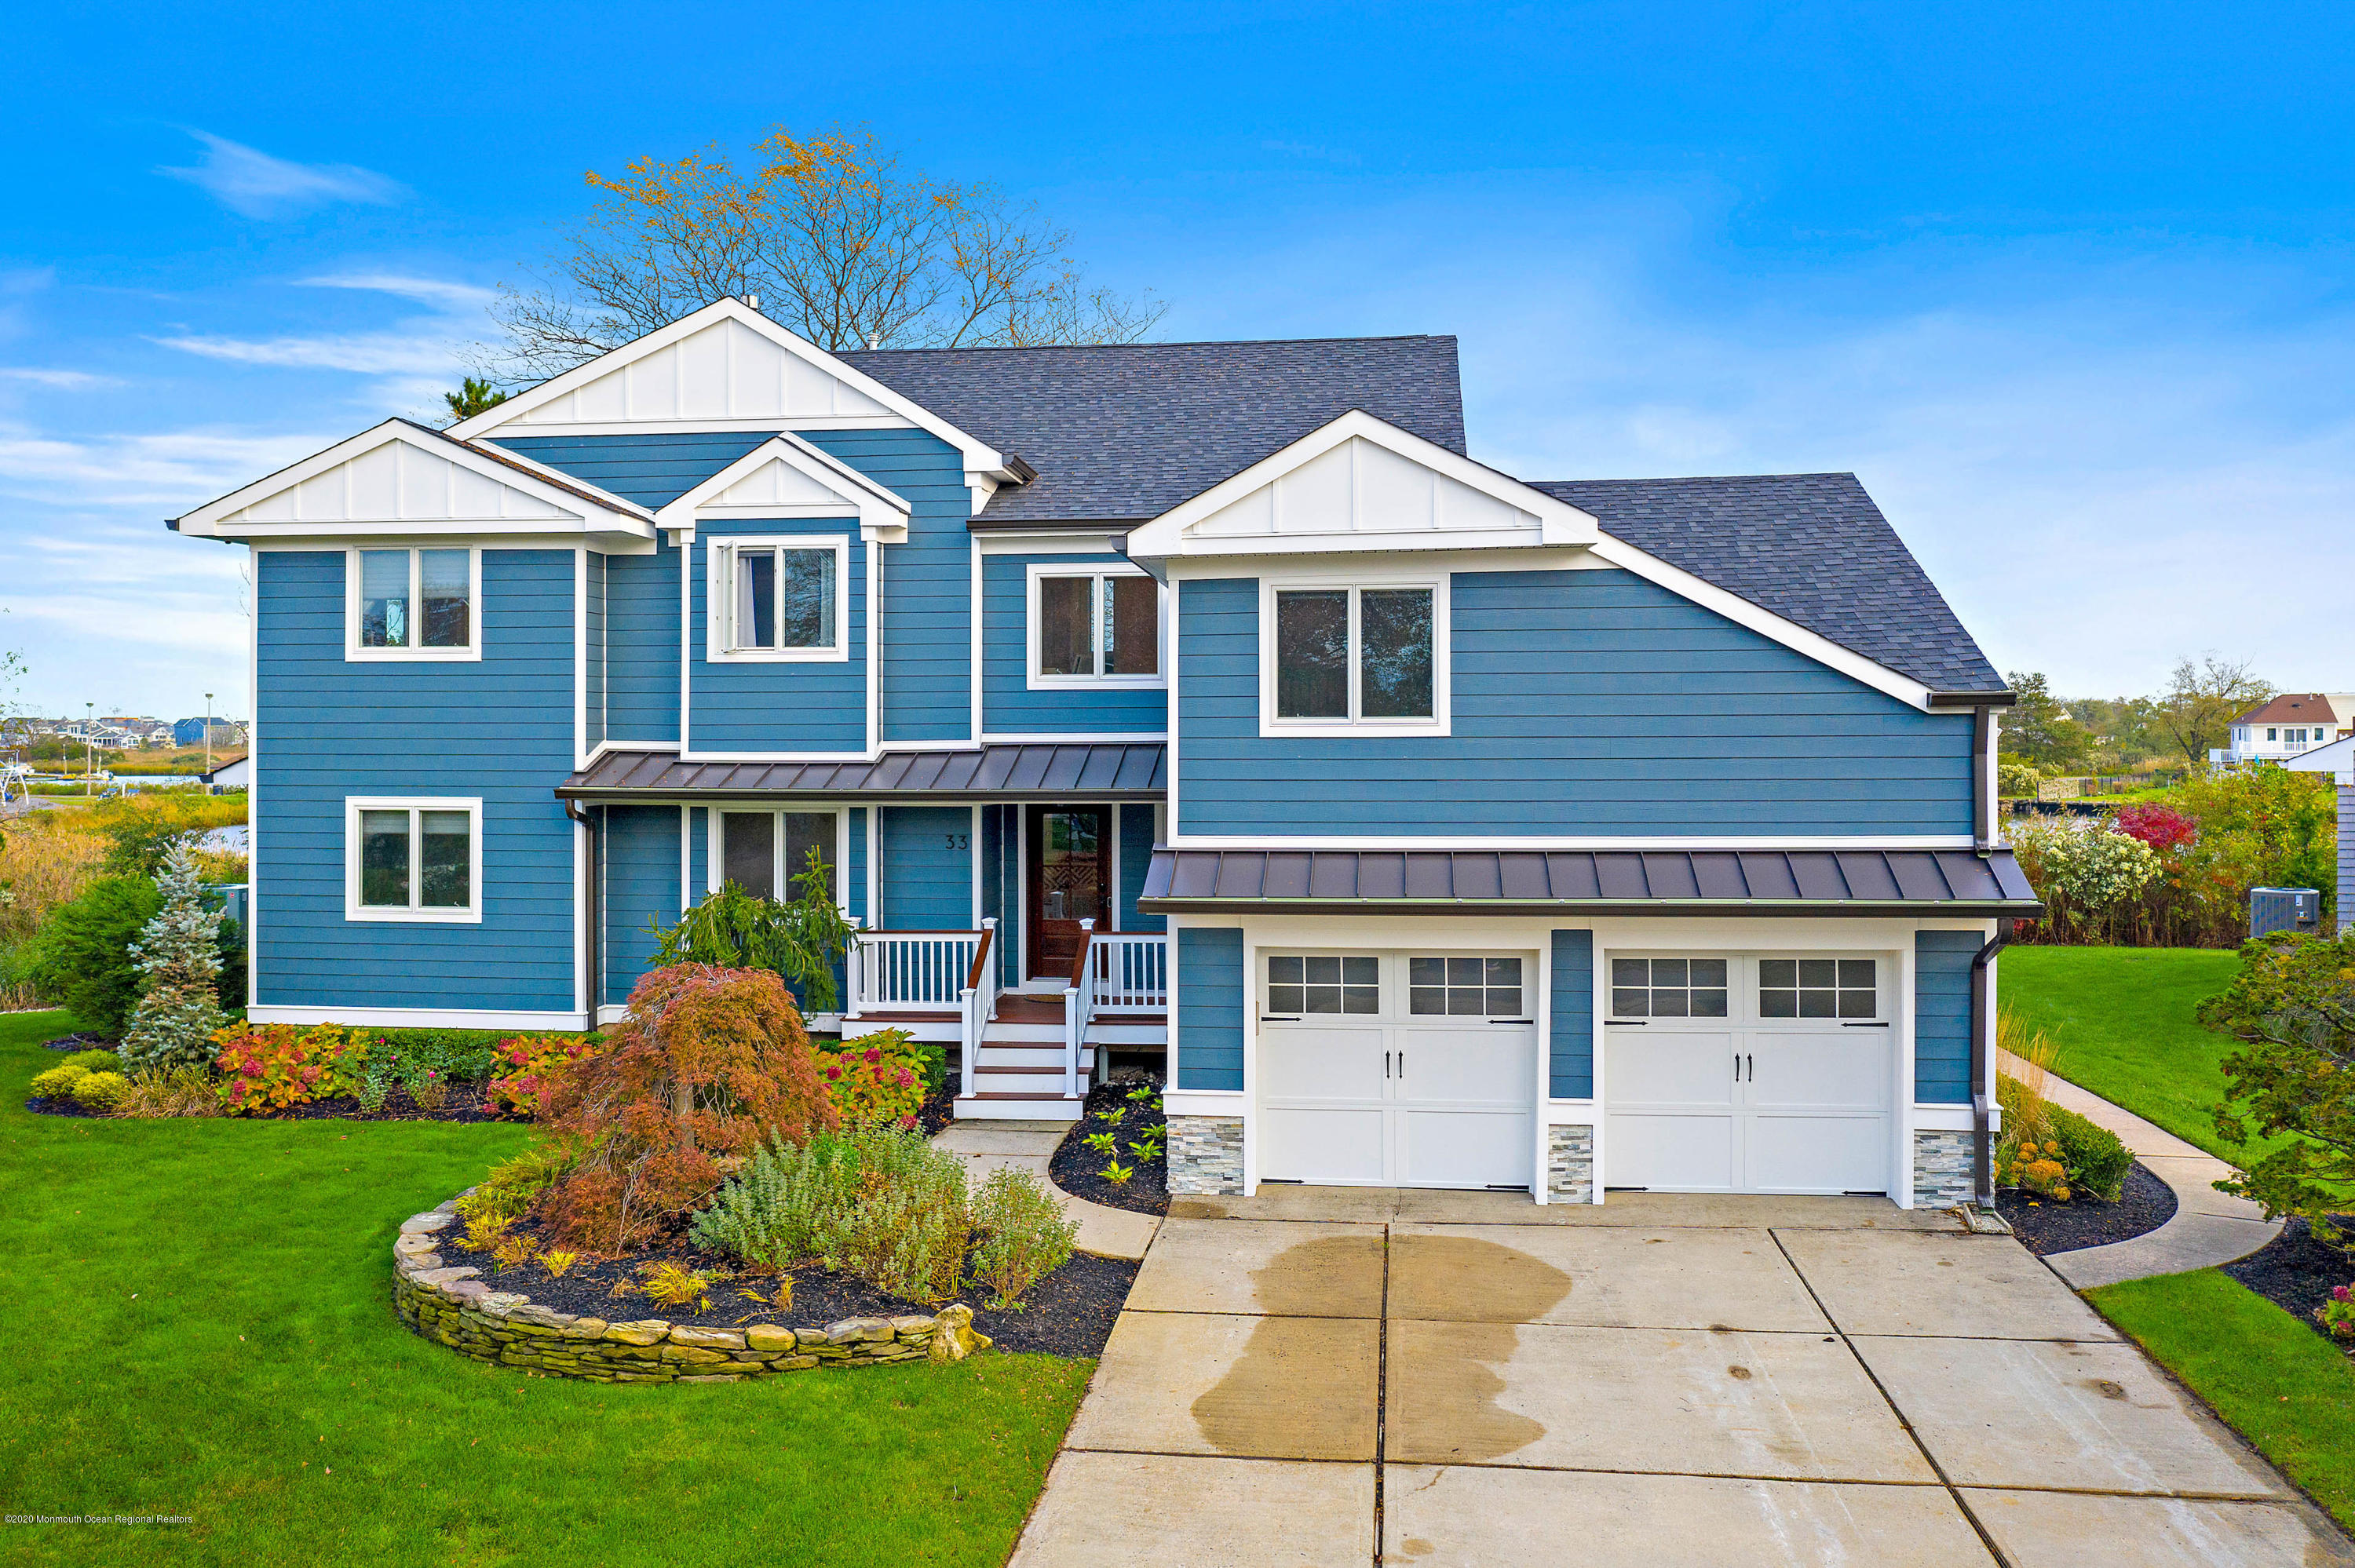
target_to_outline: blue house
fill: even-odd
[[[1887,1192],[1901,1204],[1958,1202],[1984,1186],[1996,933],[2037,905],[1994,830],[1992,761],[2003,683],[1852,475],[1524,482],[1467,458],[1454,341],[1448,337],[829,354],[727,299],[442,431],[393,419],[176,520],[180,532],[243,544],[254,556],[252,1017],[266,1021],[577,1029],[618,1015],[663,924],[725,882],[777,895],[815,854],[861,934],[830,1029],[900,1024],[957,1045],[961,1116],[1069,1118],[1112,1054],[1166,1056],[1173,1187],[1235,1192],[1272,1181],[1528,1189],[1538,1202],[1602,1202],[1606,1189]]]

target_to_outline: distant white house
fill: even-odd
[[[2355,734],[2355,694],[2283,694],[2233,719],[2229,747],[2211,750],[2211,761],[2228,765],[2254,761],[2283,762]]]
[[[242,789],[250,787],[250,758],[241,757],[220,764],[210,771],[201,776],[208,789],[215,791]]]

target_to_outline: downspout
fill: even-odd
[[[602,993],[602,978],[599,956],[602,947],[600,836],[596,819],[570,799],[563,802],[568,817],[585,830],[587,837],[585,869],[587,883],[582,900],[587,912],[587,931],[583,961],[589,1031],[593,1032],[597,1028]]]
[[[1985,943],[1972,961],[1970,992],[1971,1064],[1974,1150],[1974,1193],[1977,1205],[1982,1209],[1993,1209],[1994,1196],[1990,1131],[1989,1063],[1992,1029],[1989,1002],[1989,966],[2007,942],[2001,921],[1997,933]]]
[[[1990,855],[1996,840],[1993,807],[1996,730],[1994,708],[1984,705],[1974,707],[1974,837],[1976,853],[1983,859]]]

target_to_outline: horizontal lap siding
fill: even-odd
[[[1122,557],[1107,554],[983,556],[984,660],[984,731],[997,734],[1161,733],[1167,726],[1167,693],[1164,689],[1061,687],[1039,691],[1028,688],[1028,567],[1036,563],[1092,567],[1125,564]]]
[[[655,556],[607,556],[606,657],[606,705],[608,737],[618,742],[677,742],[680,666],[679,550],[666,542]]]
[[[688,737],[694,752],[836,752],[863,755],[866,747],[867,664],[867,563],[858,518],[820,520],[732,520],[702,524],[691,553],[688,618],[695,660],[690,674],[692,706]],[[709,539],[796,535],[847,536],[849,582],[847,620],[837,630],[846,640],[849,658],[842,662],[713,662],[708,659]]]
[[[651,432],[627,434],[522,436],[501,432],[486,440],[648,509],[659,509],[771,439],[773,431],[698,432]]]
[[[551,792],[570,769],[573,747],[574,559],[570,550],[485,550],[480,662],[345,662],[345,557],[341,552],[261,552],[258,558],[256,691],[261,745],[255,831],[259,914],[254,1000],[258,1005],[570,1012],[574,1002],[574,829]],[[350,921],[345,916],[345,799],[360,796],[480,796],[484,802],[481,925]]]
[[[1558,1098],[1590,1098],[1593,1095],[1593,932],[1586,930],[1556,930],[1551,933],[1551,982],[1549,1065],[1550,1096]]]
[[[1231,928],[1183,928],[1178,932],[1176,962],[1178,993],[1177,1086],[1181,1089],[1240,1091],[1243,1086],[1243,1013],[1242,932]]]
[[[882,930],[970,930],[973,902],[972,810],[963,807],[890,807],[881,810]]]
[[[961,454],[924,430],[800,431],[804,439],[903,497],[912,507],[907,543],[883,546],[882,690],[885,741],[971,738],[971,497],[964,484]]]
[[[1145,933],[1164,932],[1167,927],[1166,916],[1142,913],[1136,906],[1141,896],[1154,845],[1154,808],[1151,804],[1131,803],[1118,805],[1120,875],[1119,904],[1120,929]]]
[[[1957,833],[1971,831],[1971,722],[1967,715],[1925,715],[1625,572],[1600,571],[1458,573],[1453,577],[1453,734],[1445,737],[1260,737],[1257,579],[1190,580],[1180,585],[1179,828],[1188,833],[1614,835],[1703,833]]]
[[[1914,1098],[1921,1104],[1955,1104],[1970,1102],[1970,967],[1985,938],[1968,931],[1923,931],[1916,934]]]
[[[584,617],[585,745],[592,748],[606,738],[605,636],[606,556],[591,551],[584,553],[585,572]]]
[[[652,966],[656,942],[648,927],[667,927],[677,921],[681,808],[668,806],[617,806],[605,808],[602,857],[604,883],[602,1001],[610,1005],[623,1003],[640,977]]]

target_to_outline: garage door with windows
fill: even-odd
[[[1613,954],[1604,1021],[1605,1183],[1608,1188],[1796,1193],[1884,1192],[1891,1190],[1893,1090],[1897,1066],[1884,960],[1875,958],[1753,955],[1667,956]]]
[[[1538,1039],[1534,1012],[1535,958],[1522,955],[1294,951],[1263,954],[1255,978],[1259,1015],[1260,1175],[1265,1180],[1344,1185],[1529,1189],[1532,1183]]]

